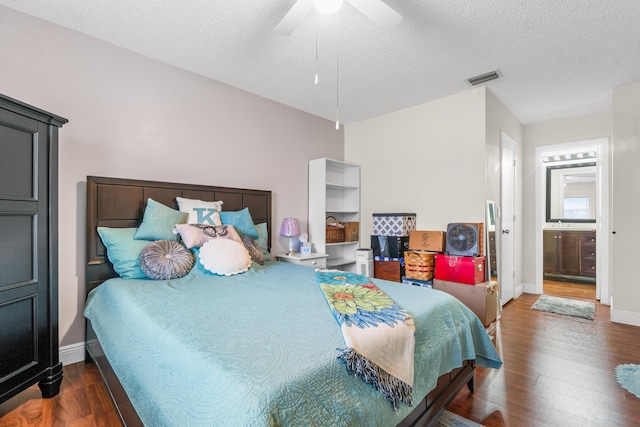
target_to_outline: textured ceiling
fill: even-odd
[[[351,123],[429,101],[469,89],[467,78],[499,68],[504,77],[485,84],[523,124],[602,111],[610,108],[613,88],[640,82],[640,0],[634,0],[384,0],[404,18],[393,30],[383,30],[346,2],[336,16],[312,12],[290,36],[280,36],[272,31],[295,0],[134,0],[0,0],[0,4],[78,31],[145,55],[334,121],[338,104],[341,123]],[[319,76],[319,85],[313,85],[316,72]]]

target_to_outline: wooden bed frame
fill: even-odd
[[[97,233],[97,227],[101,226],[118,228],[137,227],[141,223],[144,209],[148,198],[177,209],[175,197],[182,197],[207,201],[223,200],[223,210],[234,211],[248,207],[256,224],[266,222],[269,230],[269,249],[271,245],[271,191],[146,181],[88,176],[87,181],[87,245],[86,290],[87,294],[107,279],[117,276],[106,255],[106,250]],[[402,427],[417,426],[430,426],[437,420],[446,407],[466,384],[472,392],[475,378],[475,362],[471,360],[465,362],[462,367],[440,377],[435,387],[398,426]],[[134,408],[105,355],[103,350],[89,321],[87,319],[85,339],[86,362],[94,362],[99,370],[124,426],[144,426]]]

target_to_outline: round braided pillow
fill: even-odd
[[[186,247],[179,243],[174,241],[164,240],[159,240],[148,244],[142,251],[140,257],[140,267],[146,276],[155,280],[163,280],[179,278],[184,276],[191,270],[194,265],[194,256]]]

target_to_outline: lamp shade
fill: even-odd
[[[341,5],[342,7],[343,0],[313,0],[313,4],[316,9],[320,12],[327,14],[333,13],[340,9]]]
[[[300,228],[298,220],[295,218],[284,218],[281,227],[280,236],[287,237],[292,237],[300,235]]]

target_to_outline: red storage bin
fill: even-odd
[[[485,260],[485,256],[477,257],[454,256],[439,254],[435,254],[435,278],[441,280],[474,285],[486,281]]]

